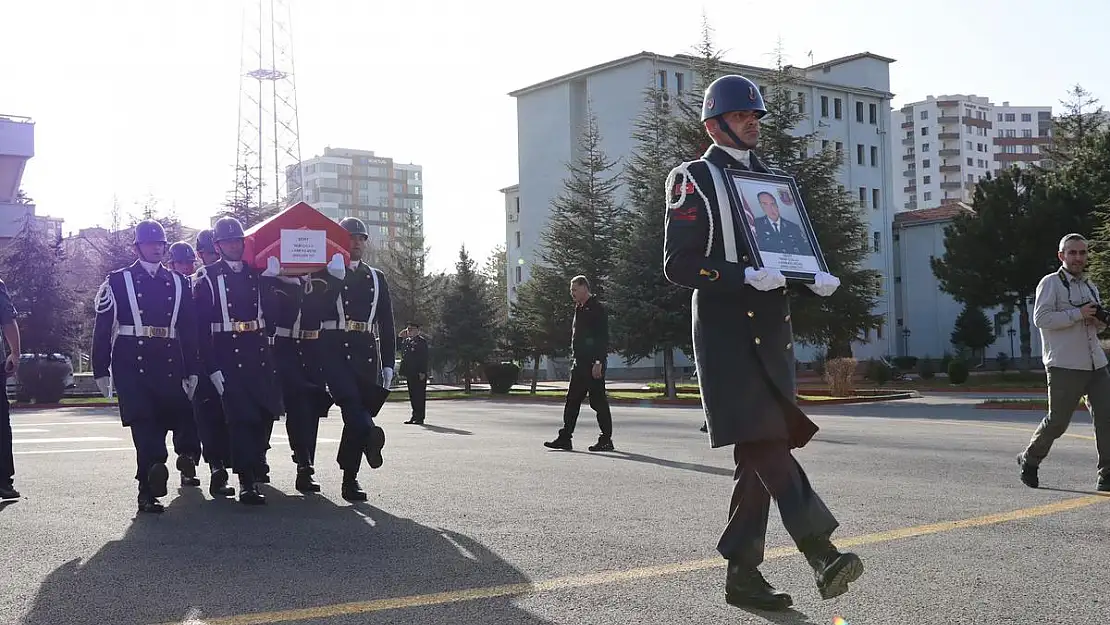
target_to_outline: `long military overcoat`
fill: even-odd
[[[750,164],[737,161],[726,151],[715,144],[698,160],[679,166],[669,179],[663,262],[664,273],[670,282],[692,289],[693,342],[697,374],[712,447],[766,441],[788,441],[793,448],[804,446],[819,429],[796,404],[795,356],[790,307],[791,290],[815,296],[805,285],[793,283],[770,291],[760,291],[744,282],[744,268],[750,265],[750,248],[741,230],[743,224],[737,210],[732,210],[732,232],[739,262],[726,261],[720,208],[731,209],[728,197],[718,198],[708,161],[720,167],[771,173],[753,153]]]

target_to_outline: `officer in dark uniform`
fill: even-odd
[[[856,554],[839,552],[829,540],[838,523],[814,490],[790,450],[804,446],[819,429],[796,405],[795,362],[789,302],[791,292],[830,296],[840,281],[822,272],[812,284],[788,286],[778,270],[753,268],[738,212],[726,195],[724,168],[770,172],[753,151],[759,138],[759,119],[767,112],[757,86],[742,76],[731,75],[718,78],[705,91],[702,119],[714,143],[700,159],[677,166],[666,179],[667,201],[663,270],[670,282],[692,289],[693,342],[700,389],[712,447],[734,446],[735,480],[728,521],[717,548],[727,561],[726,599],[730,604],[782,610],[793,604],[790,596],[768,585],[757,568],[762,561],[770,498],[775,498],[785,527],[814,570],[816,584],[823,599],[839,596],[862,574],[863,564]]]
[[[137,455],[138,507],[140,512],[162,513],[164,507],[156,500],[167,495],[167,451],[165,443],[166,433],[191,413],[190,400],[197,385],[199,368],[194,307],[185,278],[161,266],[166,247],[165,231],[157,221],[147,220],[136,225],[134,244],[140,258],[133,265],[110,273],[98,291],[91,361],[96,384],[106,397],[111,397],[113,382],[119,396],[119,409],[123,425],[130,428]],[[111,332],[117,323],[115,340]]]
[[[325,375],[335,403],[340,407],[344,424],[336,460],[343,471],[342,497],[350,501],[365,501],[367,497],[357,480],[363,454],[372,469],[380,468],[383,463],[382,450],[385,444],[385,431],[372,420],[380,408],[392,380],[396,343],[392,305],[386,278],[382,272],[363,263],[362,258],[368,237],[365,224],[360,219],[348,217],[339,222],[350,234],[350,264],[346,273],[342,293],[330,308],[322,323],[324,343],[328,356],[325,360]]]
[[[233,470],[240,477],[239,501],[245,504],[265,504],[265,499],[258,489],[259,478],[268,470],[259,464],[268,444],[268,433],[283,409],[270,352],[261,303],[263,288],[260,272],[243,262],[244,234],[241,224],[233,217],[223,217],[215,223],[213,240],[222,260],[205,268],[205,275],[197,280],[194,290],[200,330],[200,352],[206,372],[220,396],[228,423]]]
[[[587,277],[579,275],[571,280],[570,292],[575,305],[575,311],[572,323],[572,364],[571,377],[564,407],[564,424],[555,440],[543,443],[547,448],[572,450],[572,437],[580,411],[582,402],[588,395],[591,408],[596,412],[600,433],[597,443],[588,447],[589,451],[613,451],[611,410],[606,395],[604,373],[609,349],[608,312],[596,296],[591,293]]]
[[[335,356],[326,352],[320,337],[321,320],[327,311],[334,309],[336,300],[342,291],[346,270],[341,255],[336,254],[325,270],[301,277],[280,275],[280,265],[277,257],[270,257],[263,276],[270,277],[263,301],[266,318],[272,322],[272,341],[274,358],[286,410],[286,428],[293,460],[297,468],[295,487],[300,492],[318,492],[321,486],[313,479],[314,463],[320,419],[325,417],[334,402],[327,389],[323,369],[324,360]]]
[[[410,321],[400,335],[402,360],[398,371],[401,376],[405,377],[412,413],[411,418],[403,423],[410,424],[423,424],[426,416],[426,393],[428,381],[429,361],[429,346],[426,336],[421,332],[419,323]]]
[[[21,495],[14,487],[15,470],[13,448],[13,438],[10,421],[10,405],[7,394],[7,377],[17,374],[20,361],[20,335],[16,319],[17,312],[11,300],[4,281],[0,280],[0,325],[7,347],[7,354],[0,372],[0,383],[4,387],[0,392],[0,500],[18,499]]]
[[[189,411],[172,427],[174,452],[177,456],[176,466],[180,473],[181,487],[200,487],[200,481],[196,476],[196,467],[202,455],[201,443],[194,415]],[[195,251],[187,242],[179,241],[169,246],[169,268],[185,278],[190,298],[191,296],[191,282],[189,278],[195,271],[196,261]]]
[[[228,427],[219,394],[208,375],[201,375],[192,401],[194,418],[202,445],[203,456],[211,471],[209,491],[211,496],[217,498],[235,496],[235,489],[229,485],[229,470],[232,466]],[[213,232],[209,228],[198,232],[196,243],[196,252],[203,266],[198,269],[190,278],[190,287],[195,287],[198,281],[206,275],[206,267],[215,264],[220,258],[213,241]]]

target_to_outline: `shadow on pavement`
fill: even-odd
[[[440,426],[427,424],[419,424],[423,429],[438,433],[462,435],[472,435],[471,431]]]
[[[807,615],[793,608],[782,611],[767,611],[755,609],[743,608],[736,608],[755,617],[761,618],[767,622],[782,625],[819,625],[818,621],[814,621]]]
[[[693,463],[688,463],[675,461],[639,454],[617,450],[610,452],[586,452],[596,456],[620,459],[691,471],[708,474],[732,477],[734,473],[733,469]]]
[[[248,507],[231,500],[212,501],[193,488],[169,501],[164,514],[136,516],[120,539],[105,544],[88,560],[72,559],[50,573],[43,581],[23,621],[23,625],[145,625],[182,622],[189,617],[204,619],[454,591],[470,588],[530,583],[526,575],[474,540],[447,530],[425,526],[366,504],[338,504],[322,496],[289,495],[267,488],[267,506]],[[433,606],[393,609],[341,617],[344,623],[457,622],[454,617],[479,609],[497,622],[531,625],[550,623],[516,606],[514,595]],[[330,616],[326,608],[318,616]]]

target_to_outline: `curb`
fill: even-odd
[[[1037,403],[1019,403],[989,402],[974,405],[974,408],[984,410],[1018,410],[1047,412],[1048,407],[1047,403],[1043,404]],[[1076,408],[1074,412],[1089,412],[1088,407],[1081,401]]]

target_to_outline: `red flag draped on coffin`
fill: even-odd
[[[334,254],[341,254],[345,266],[350,259],[347,247],[351,236],[346,229],[305,202],[300,202],[245,230],[244,260],[258,268],[265,268],[269,257],[276,256],[282,267],[282,273],[288,275],[308,273],[324,268]]]

